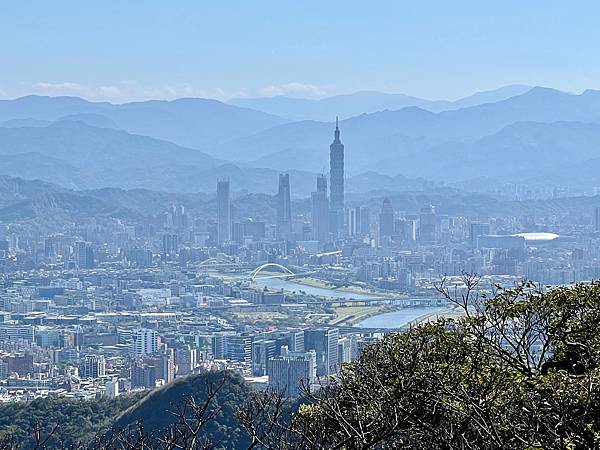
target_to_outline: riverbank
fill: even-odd
[[[388,328],[392,329],[396,328],[414,326],[431,321],[435,321],[441,318],[459,318],[462,314],[460,309],[454,306],[448,306],[446,307],[424,307],[402,308],[397,308],[393,311],[387,311],[380,314],[371,315],[360,321],[354,322],[354,325],[367,328]]]
[[[330,320],[329,325],[340,326],[353,326],[358,323],[371,317],[389,313],[401,309],[399,306],[387,305],[380,306],[363,306],[339,307],[333,308],[337,318]]]
[[[371,295],[374,297],[384,298],[391,297],[397,297],[397,295],[393,295],[388,292],[384,292],[373,289],[368,289],[357,286],[351,286],[337,287],[332,283],[312,277],[304,277],[302,278],[295,278],[289,281],[290,283],[324,289],[351,294],[364,295]]]
[[[417,325],[421,323],[427,323],[425,322],[435,321],[441,318],[452,319],[458,319],[464,315],[464,311],[455,305],[451,305],[453,306],[448,306],[446,310],[441,312],[434,312],[427,314],[425,314],[415,319],[410,325]]]

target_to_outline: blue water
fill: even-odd
[[[406,325],[422,316],[433,313],[447,311],[446,307],[425,307],[418,306],[414,307],[407,307],[399,310],[370,317],[356,324],[357,327],[374,328],[398,328]],[[256,279],[256,283],[260,286],[266,286],[267,288],[277,290],[282,289],[292,292],[297,292],[302,291],[310,295],[332,298],[364,300],[378,298],[376,295],[350,293],[331,289],[308,286],[277,278]]]
[[[356,324],[357,327],[372,328],[398,328],[406,325],[424,315],[438,312],[440,313],[447,310],[445,307],[411,307],[370,317]]]

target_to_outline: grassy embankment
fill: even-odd
[[[352,286],[336,287],[334,284],[327,281],[311,277],[305,277],[301,278],[296,278],[290,281],[291,283],[318,288],[335,290],[335,291],[361,295],[371,295],[379,297],[396,297],[399,295],[373,289],[369,289],[358,286]]]

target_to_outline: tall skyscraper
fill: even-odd
[[[228,180],[217,181],[217,240],[219,244],[226,242],[231,240],[231,215],[230,192],[230,184]]]
[[[600,231],[600,207],[596,207],[594,210],[594,229],[596,232]]]
[[[277,237],[280,239],[288,239],[291,233],[292,228],[291,217],[290,181],[289,174],[279,174],[279,178],[277,200]]]
[[[422,206],[419,216],[419,240],[422,242],[431,242],[435,240],[436,229],[437,219],[436,210],[433,205],[428,205],[423,207]]]
[[[368,208],[366,207],[361,207],[360,210],[360,229],[359,233],[362,235],[369,235],[370,231],[370,212]]]
[[[339,334],[337,328],[322,328],[320,329],[308,329],[304,331],[305,351],[315,350],[317,359],[317,375],[321,377],[327,377],[338,373],[338,340]]]
[[[267,370],[268,360],[276,355],[276,341],[271,339],[259,339],[252,342],[252,371],[254,376],[262,376],[267,375]]]
[[[344,218],[344,146],[341,142],[340,137],[340,133],[337,116],[336,118],[336,126],[334,134],[334,139],[330,147],[330,205],[332,226],[330,231],[336,236],[342,231]]]
[[[383,201],[382,208],[379,217],[379,235],[380,239],[384,237],[390,237],[394,235],[394,211],[391,202],[387,197]]]
[[[368,208],[364,207],[354,207],[347,209],[347,218],[346,222],[347,226],[347,232],[348,236],[354,236],[358,235],[363,236],[369,234],[369,212]]]
[[[325,175],[317,175],[317,191],[311,194],[312,206],[312,226],[313,238],[321,243],[326,243],[329,238],[329,202],[327,194],[327,179]]]
[[[162,248],[163,254],[168,255],[174,255],[178,253],[179,249],[179,238],[177,234],[169,233],[165,233],[162,238]]]
[[[87,242],[80,241],[75,243],[75,252],[76,262],[77,268],[82,269],[89,269],[94,268],[94,253],[93,248],[91,244]]]

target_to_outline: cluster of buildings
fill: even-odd
[[[307,273],[330,289],[348,289],[341,304],[352,305],[352,292],[371,292],[373,301],[393,305],[397,299],[430,299],[436,296],[434,284],[443,275],[457,278],[465,272],[481,274],[490,283],[509,284],[524,278],[544,284],[561,285],[600,277],[600,207],[580,217],[482,216],[473,217],[442,213],[444,205],[423,204],[410,211],[402,211],[390,197],[363,202],[348,202],[345,195],[344,150],[337,123],[330,153],[330,175],[319,175],[309,202],[292,202],[290,174],[280,174],[276,197],[276,213],[272,218],[256,217],[239,218],[232,214],[232,192],[228,179],[217,182],[215,217],[196,217],[178,204],[146,221],[100,217],[80,223],[68,223],[44,234],[7,221],[0,226],[0,401],[25,400],[52,393],[75,398],[113,397],[129,391],[152,388],[200,371],[227,369],[238,371],[254,383],[285,389],[289,395],[297,395],[301,385],[323,382],[338,372],[342,364],[358,357],[363,346],[376,339],[370,334],[336,325],[332,299],[300,285],[288,289],[272,288],[247,275],[266,265],[286,268],[287,273]]]
[[[314,383],[338,373],[341,363],[351,361],[370,340],[353,334],[341,335],[337,328],[302,319],[311,311],[310,306],[288,302],[284,293],[256,288],[247,281],[232,284],[207,275],[190,276],[190,271],[139,269],[115,271],[98,269],[57,272],[33,271],[14,275],[0,294],[0,401],[27,400],[52,393],[74,398],[114,397],[122,393],[164,385],[180,377],[205,371],[227,369],[237,371],[251,382],[275,387],[295,396],[303,383]],[[255,311],[275,312],[293,308],[301,319],[299,327],[259,325],[227,319],[227,313]]]

